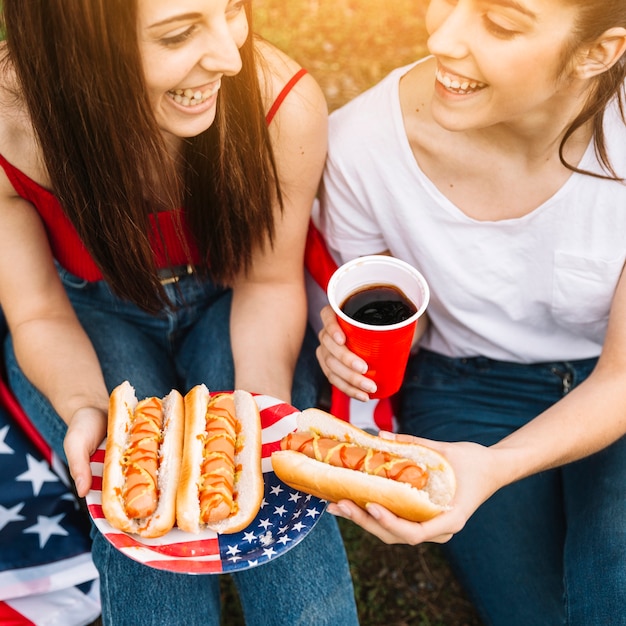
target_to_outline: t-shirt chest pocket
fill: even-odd
[[[557,250],[555,254],[552,296],[552,308],[554,317],[558,324],[580,333],[592,340],[602,342],[605,332],[612,300],[624,263],[624,255],[612,260],[594,257],[584,257]]]

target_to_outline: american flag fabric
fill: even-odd
[[[161,538],[147,539],[117,531],[104,518],[101,503],[101,478],[105,453],[104,442],[92,458],[92,471],[94,478],[91,491],[87,497],[88,508],[96,525],[112,544],[128,556],[153,568],[188,574],[209,574],[230,573],[258,566],[277,558],[299,543],[316,524],[326,505],[324,501],[290,488],[279,480],[271,469],[271,453],[280,448],[280,439],[296,428],[297,409],[269,396],[255,395],[262,421],[262,467],[265,484],[264,498],[259,513],[251,524],[239,533],[220,535],[211,531],[203,531],[197,535],[174,529]]]
[[[322,328],[319,312],[328,302],[326,291],[329,280],[338,266],[323,237],[312,219],[308,229],[305,253],[305,265],[307,272],[307,292],[309,308],[309,322],[317,333]],[[375,399],[365,402],[351,398],[336,388],[332,387],[330,411],[333,415],[367,431],[375,433],[381,430],[395,432],[397,428],[394,405],[394,398],[387,398]],[[318,211],[317,204],[314,212]]]
[[[4,626],[49,626],[61,624],[65,626],[80,626],[92,622],[100,613],[97,579],[98,575],[90,556],[89,520],[69,488],[68,478],[63,465],[41,438],[21,409],[2,380],[0,380],[0,623]]]

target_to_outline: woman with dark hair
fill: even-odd
[[[8,379],[14,392],[50,445],[67,460],[79,496],[85,496],[91,485],[89,458],[105,436],[109,392],[128,379],[139,397],[164,396],[174,387],[183,392],[202,382],[214,390],[244,389],[266,394],[301,408],[315,404],[319,370],[314,355],[314,339],[306,330],[303,252],[310,212],[326,153],[327,110],[320,88],[293,60],[251,34],[251,3],[232,0],[2,0],[6,41],[1,50],[0,133],[0,303],[11,331],[5,346]],[[334,518],[325,514],[307,539],[273,562],[234,575],[247,621],[252,624],[356,624],[356,612],[345,552]],[[92,554],[99,571],[105,624],[220,624],[219,577],[178,575],[145,567],[121,554],[96,531]]]
[[[348,517],[388,543],[439,541],[487,625],[626,624],[626,287],[626,127],[623,104],[626,73],[626,4],[621,0],[430,0],[426,16],[430,57],[394,71],[381,83],[330,116],[329,151],[321,196],[320,228],[341,261],[368,254],[388,252],[419,268],[430,284],[429,325],[422,324],[397,402],[399,438],[411,440],[415,434],[447,456],[457,470],[458,490],[451,510],[424,524],[410,523],[373,504],[365,511],[346,501],[330,507],[335,514]],[[365,375],[367,364],[350,352],[330,307],[323,308],[318,358],[331,383],[350,396],[366,401],[375,388]]]

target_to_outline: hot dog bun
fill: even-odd
[[[323,436],[330,436],[340,441],[390,453],[415,461],[426,470],[426,485],[419,490],[409,484],[381,476],[371,475],[358,470],[334,466],[294,450],[281,450],[273,453],[271,459],[274,472],[286,484],[296,489],[333,502],[343,499],[351,500],[363,508],[368,503],[378,503],[402,518],[413,521],[425,521],[448,509],[456,488],[456,481],[452,468],[445,458],[435,451],[421,445],[389,441],[369,434],[356,427],[321,410],[312,408],[304,411],[297,417],[297,433],[311,431]]]
[[[258,512],[263,498],[264,484],[261,466],[261,424],[259,410],[252,394],[238,389],[232,393],[238,429],[235,447],[235,473],[233,490],[236,510],[224,520],[208,523],[201,522],[200,489],[202,481],[201,469],[203,457],[207,411],[211,397],[206,385],[197,385],[188,392],[184,398],[185,408],[185,428],[182,465],[177,498],[177,526],[187,532],[197,533],[202,529],[209,529],[222,534],[237,532],[248,526]]]
[[[124,463],[129,461],[127,452],[131,430],[131,424],[135,410],[139,404],[134,388],[126,380],[113,390],[109,398],[108,428],[105,457],[102,478],[102,506],[105,517],[113,527],[128,533],[132,533],[145,537],[158,537],[163,535],[173,527],[175,520],[176,491],[178,483],[181,462],[184,419],[183,410],[183,399],[180,392],[173,390],[161,400],[163,421],[160,431],[157,460],[156,510],[148,517],[138,518],[129,517],[123,495],[125,482]]]

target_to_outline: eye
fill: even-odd
[[[514,37],[519,34],[519,31],[512,28],[507,28],[498,23],[485,14],[483,18],[484,23],[487,30],[494,35],[503,39],[509,39]]]
[[[183,29],[179,32],[175,31],[174,33],[169,35],[165,37],[160,38],[159,42],[163,45],[167,47],[174,47],[177,45],[181,44],[191,37],[194,33],[196,28],[195,24]]]

